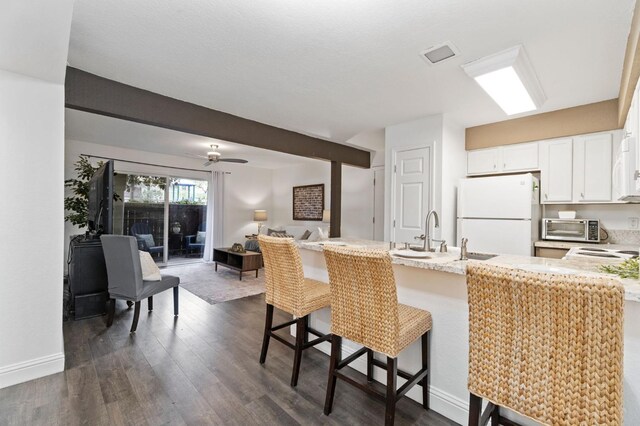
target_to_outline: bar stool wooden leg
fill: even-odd
[[[149,296],[147,300],[148,302],[148,311],[153,311],[153,296]]]
[[[480,421],[481,416],[482,404],[482,398],[471,393],[470,394],[469,419],[468,426],[478,426]]]
[[[304,340],[304,344],[307,344],[309,341],[309,331],[308,333],[309,327],[309,323],[310,319],[308,314],[307,316],[303,317],[305,318],[305,327]]]
[[[341,344],[342,338],[334,334],[331,339],[331,355],[330,360],[328,381],[326,399],[325,398],[324,414],[327,415],[331,414],[336,387],[336,381],[337,379],[335,375],[341,356]]]
[[[367,349],[367,381],[372,383],[373,379],[373,367],[374,367],[373,363],[373,359],[374,355],[372,350],[371,349]]]
[[[273,315],[274,309],[273,305],[267,304],[265,323],[262,348],[260,358],[260,364],[264,364],[265,362],[268,348],[270,339],[270,331],[272,327],[273,319]]]
[[[421,336],[421,342],[422,346],[421,350],[422,354],[422,367],[429,369],[429,357],[428,344],[429,332],[426,333]],[[423,405],[422,403],[424,409],[429,410],[429,376],[430,371],[428,369],[429,373],[423,378],[421,382],[422,389]]]
[[[307,334],[307,329],[306,325],[308,320],[308,316],[297,318],[296,325],[296,340],[294,352],[295,352],[294,359],[294,363],[291,381],[291,386],[293,387],[297,386],[298,379],[301,362],[303,348],[305,339],[305,335]]]
[[[385,422],[385,426],[390,426],[394,424],[396,400],[397,390],[396,391],[397,381],[397,358],[387,357],[387,378],[386,399]]]
[[[492,411],[491,416],[491,425],[494,426],[499,426],[500,424],[500,407],[496,405]]]

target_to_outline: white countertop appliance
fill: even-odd
[[[636,160],[637,141],[635,137],[628,137],[623,139],[617,147],[615,161],[612,174],[612,183],[614,200],[633,202],[640,202],[640,188],[637,184],[640,180],[637,173],[638,167]]]
[[[540,211],[539,200],[539,181],[531,173],[525,174],[461,179],[458,188],[457,234],[458,238],[468,238],[469,251],[530,256],[533,254],[533,243],[538,237]]]
[[[596,219],[568,219],[544,218],[542,221],[542,239],[547,240],[567,241],[590,242],[600,242],[600,222]]]

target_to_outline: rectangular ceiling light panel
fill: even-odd
[[[503,110],[508,115],[512,115],[532,111],[541,107],[546,98],[522,46],[518,46],[461,66],[465,72],[476,81]]]

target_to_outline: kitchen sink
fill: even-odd
[[[468,253],[467,256],[468,259],[479,260],[487,260],[499,256],[495,254],[477,253]]]

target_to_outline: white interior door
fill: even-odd
[[[373,239],[377,241],[384,241],[384,196],[385,174],[385,170],[383,166],[378,168],[374,168],[374,214],[373,223],[374,221]]]
[[[411,149],[396,151],[394,164],[393,207],[392,231],[393,241],[398,242],[415,242],[414,237],[424,234],[424,220],[430,207],[431,191],[431,160],[432,152],[430,147]]]

